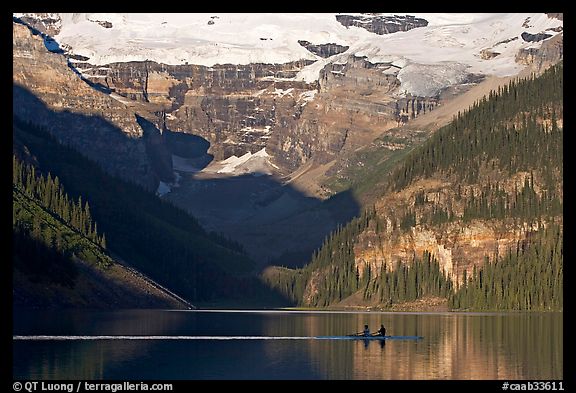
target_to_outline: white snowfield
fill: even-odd
[[[259,151],[253,154],[248,152],[240,157],[234,155],[222,161],[213,164],[206,170],[210,171],[214,171],[219,174],[239,175],[246,174],[251,174],[256,176],[261,175],[269,175],[273,173],[271,167],[278,168],[270,162],[270,156],[264,148]]]
[[[173,13],[125,14],[94,13],[90,14],[61,14],[61,31],[55,38],[58,43],[71,47],[73,53],[88,57],[91,64],[100,65],[116,62],[151,60],[167,64],[193,64],[211,66],[218,64],[281,63],[304,59],[317,61],[302,70],[296,78],[310,82],[318,79],[320,69],[330,62],[345,62],[349,55],[364,56],[372,63],[387,62],[406,69],[399,75],[406,92],[418,93],[419,83],[411,83],[413,74],[418,74],[425,78],[440,75],[440,80],[434,86],[459,81],[466,72],[502,76],[517,74],[522,67],[513,60],[520,48],[537,47],[542,44],[525,42],[520,36],[524,31],[533,34],[545,32],[551,35],[560,34],[549,29],[562,26],[563,22],[541,13],[478,14],[474,13],[407,13],[430,22],[428,26],[386,35],[378,35],[358,27],[345,27],[336,20],[335,14],[310,13],[234,14],[179,14]],[[318,57],[298,44],[298,40],[305,40],[315,44],[334,43],[351,47],[345,53],[325,59]],[[484,60],[479,56],[482,49],[489,49],[500,54],[492,59]],[[112,28],[106,28],[97,22],[111,22]],[[425,93],[434,89],[433,85],[419,90]],[[437,67],[406,67],[410,65],[427,66],[433,64]]]
[[[279,168],[270,161],[271,157],[264,148],[255,153],[248,152],[239,157],[233,155],[224,160],[211,162],[207,167],[201,170],[201,172],[229,176],[237,176],[249,174],[255,176],[270,175],[274,174],[274,170]],[[182,172],[193,173],[199,172],[201,169],[194,168],[187,163],[187,159],[173,155],[174,170]],[[162,195],[168,192],[175,185],[163,185],[162,181],[157,192]]]

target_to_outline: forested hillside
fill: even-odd
[[[81,197],[76,200],[70,198],[58,177],[38,172],[34,165],[24,162],[13,155],[13,178],[12,211],[13,231],[12,235],[13,297],[13,307],[52,308],[86,307],[91,308],[183,308],[188,306],[170,294],[117,263],[106,249],[105,235],[99,233],[88,203],[83,203]]]
[[[271,268],[264,273],[264,279],[300,305],[324,307],[353,302],[357,305],[396,309],[404,303],[432,297],[444,299],[447,308],[473,310],[562,310],[563,255],[563,66],[560,62],[539,76],[515,81],[484,98],[436,132],[429,140],[413,150],[380,180],[386,187],[386,192],[358,218],[331,234],[304,269]]]
[[[67,146],[61,145],[42,129],[14,118],[14,153],[35,164],[22,164],[15,157],[14,186],[15,257],[17,265],[27,270],[28,257],[20,242],[31,241],[19,238],[23,212],[31,210],[22,208],[32,197],[45,210],[69,227],[83,239],[75,242],[49,225],[38,223],[38,214],[27,212],[25,228],[48,247],[66,244],[62,258],[72,251],[81,258],[103,263],[109,259],[101,250],[105,247],[116,256],[191,302],[209,302],[218,300],[239,298],[248,299],[271,293],[251,273],[253,264],[239,245],[218,234],[206,232],[193,217],[138,186],[108,175],[96,164]],[[91,242],[90,247],[79,249],[77,243]],[[63,262],[61,266],[74,270],[71,265]],[[66,189],[66,194],[62,190],[62,184]]]

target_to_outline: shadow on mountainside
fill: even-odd
[[[325,237],[339,225],[344,224],[360,213],[360,206],[350,191],[345,191],[326,201],[307,196],[291,186],[284,184],[272,176],[262,175],[256,176],[249,174],[239,176],[202,178],[196,174],[183,173],[179,186],[167,194],[164,198],[185,209],[198,219],[204,227],[211,231],[220,232],[241,243],[252,258],[262,267],[273,264],[299,268],[309,261],[313,251],[320,247]]]
[[[96,162],[108,173],[137,184],[149,190],[156,190],[158,182],[163,176],[162,170],[150,157],[147,147],[152,136],[148,133],[141,139],[128,136],[117,126],[99,115],[77,113],[67,109],[60,111],[55,111],[47,107],[45,103],[27,88],[17,84],[13,84],[13,115],[22,120],[44,128],[57,139],[59,143],[68,145],[79,151],[86,157]],[[153,133],[160,134],[157,128]]]
[[[222,176],[212,177],[196,172],[180,172],[180,186],[175,188],[163,198],[186,210],[198,220],[206,230],[220,233],[243,245],[248,254],[256,263],[256,271],[272,263],[290,267],[302,266],[309,261],[313,251],[320,247],[325,237],[335,229],[360,213],[360,206],[350,192],[343,192],[325,201],[310,197],[274,177],[263,174],[226,177]],[[24,87],[13,84],[13,116],[44,128],[60,142],[82,152],[84,156],[98,163],[106,172],[145,186],[151,192],[155,191],[159,180],[171,181],[173,156],[206,160],[198,169],[203,168],[214,158],[206,152],[211,144],[200,136],[177,133],[168,130],[160,131],[153,122],[137,115],[137,122],[143,130],[143,138],[129,137],[116,126],[100,116],[75,113],[69,110],[55,111],[49,108],[37,97]],[[141,206],[142,214],[146,214],[146,206]]]

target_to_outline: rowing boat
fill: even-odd
[[[424,338],[421,336],[367,336],[349,335],[346,336],[333,336],[319,337],[317,338],[330,339],[355,340],[418,340]]]

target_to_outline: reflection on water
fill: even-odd
[[[15,316],[14,335],[109,335],[336,336],[359,331],[366,323],[374,330],[384,323],[389,335],[419,335],[425,338],[417,341],[280,340],[190,341],[76,341],[61,342],[14,341],[14,378],[49,379],[383,379],[524,379],[563,379],[563,329],[561,313],[462,314],[368,313],[302,313],[298,312],[226,313],[151,311],[120,311],[116,312],[64,312],[57,316],[45,313],[21,313]]]
[[[110,341],[95,342],[91,341],[80,341],[76,342],[47,342],[41,345],[34,342],[17,343],[14,347],[14,359],[21,357],[26,359],[30,357],[29,368],[23,375],[33,379],[106,379],[105,369],[113,362],[123,362],[135,357],[145,357],[147,352],[147,345],[120,345],[116,342]],[[150,314],[134,310],[117,312],[62,312],[58,311],[42,312],[27,312],[20,315],[16,314],[14,320],[14,333],[20,333],[24,335],[33,335],[41,332],[48,335],[74,335],[80,333],[86,335],[104,334],[109,335],[124,335],[169,334],[177,329],[182,321],[177,315],[170,313],[155,313],[153,318]],[[16,377],[16,363],[13,375]]]
[[[382,322],[390,335],[420,335],[426,338],[417,342],[407,341],[389,342],[387,346],[381,347],[375,342],[355,342],[351,348],[313,341],[309,343],[311,356],[315,357],[323,375],[327,378],[376,379],[524,379],[537,378],[562,379],[563,339],[562,314],[447,314],[356,314],[344,316],[335,314],[307,322],[309,335],[335,334],[360,330],[364,323],[376,329]]]

